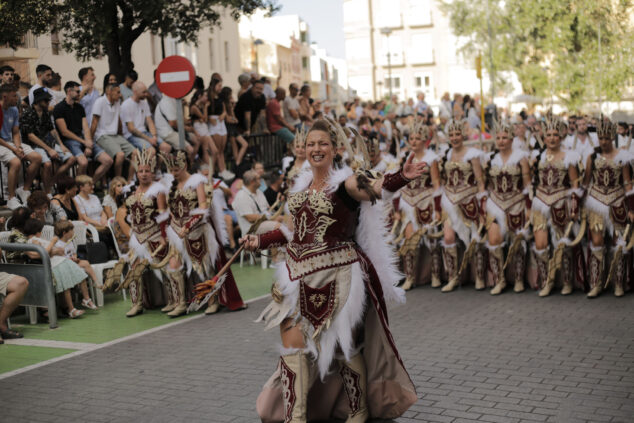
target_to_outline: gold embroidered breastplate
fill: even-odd
[[[445,182],[444,191],[451,202],[455,204],[462,202],[472,196],[477,194],[478,190],[472,165],[470,162],[462,162],[446,161],[444,168]]]
[[[131,229],[140,243],[144,243],[147,239],[151,237],[156,233],[160,231],[160,226],[156,223],[155,218],[158,213],[158,206],[156,198],[149,198],[140,193],[136,193],[127,198],[126,204],[131,220]]]
[[[552,161],[540,161],[538,165],[538,175],[539,183],[536,192],[536,196],[547,205],[549,206],[566,197],[570,186],[568,169],[562,160],[554,160]]]
[[[170,196],[169,202],[170,218],[171,216],[170,225],[178,228],[177,233],[190,217],[190,212],[198,207],[198,198],[196,190],[188,189],[179,189],[177,188],[173,195]]]
[[[424,173],[419,177],[409,182],[406,186],[401,189],[401,198],[410,205],[414,207],[421,204],[426,199],[432,196],[433,192],[433,188],[431,176],[431,168],[427,163],[423,170]]]
[[[592,176],[592,183],[588,194],[605,205],[610,205],[620,198],[624,197],[624,189],[622,181],[622,170],[623,166],[619,163],[601,156],[594,161]]]
[[[502,210],[506,210],[510,207],[523,199],[522,188],[521,167],[518,163],[513,165],[492,166],[489,171],[489,193],[490,197]]]

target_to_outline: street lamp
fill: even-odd
[[[388,84],[390,100],[392,97],[392,87],[391,64],[391,54],[389,46],[389,37],[392,32],[393,31],[389,28],[385,27],[380,29],[381,34],[385,35],[387,39],[387,53],[388,73],[388,77],[389,85]]]
[[[255,54],[255,59],[254,63],[255,73],[259,74],[259,69],[258,50],[258,46],[263,44],[264,42],[260,39],[259,38],[253,41],[253,42]]]

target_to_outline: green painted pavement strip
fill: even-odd
[[[142,315],[132,318],[126,318],[125,314],[131,306],[130,297],[124,302],[121,293],[105,294],[104,306],[96,311],[87,310],[82,317],[75,319],[60,317],[58,328],[51,330],[46,322],[30,325],[23,315],[11,319],[12,327],[18,330],[28,339],[33,339],[100,344],[190,317],[201,312],[170,319],[158,309],[146,310]],[[0,374],[63,355],[75,351],[71,349],[10,345],[0,345]],[[274,269],[262,269],[259,265],[240,267],[236,264],[232,269],[244,301],[268,294],[273,278]]]

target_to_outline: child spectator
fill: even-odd
[[[87,260],[80,260],[77,256],[76,246],[72,241],[74,237],[74,225],[69,220],[66,220],[55,223],[54,230],[55,237],[59,238],[54,247],[61,249],[64,253],[64,256],[75,263],[89,275],[94,282],[97,282],[95,271]],[[103,286],[97,286],[100,290]]]

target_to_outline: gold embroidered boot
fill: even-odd
[[[176,288],[172,279],[167,272],[164,272],[165,284],[165,290],[167,294],[167,303],[161,310],[161,312],[166,313],[171,312],[176,306],[174,295],[174,291],[178,292]]]
[[[502,293],[506,286],[505,276],[503,268],[504,262],[503,245],[504,244],[489,248],[489,263],[491,271],[494,276],[495,280],[495,286],[491,289],[490,294],[493,295],[498,295]]]
[[[431,264],[431,288],[438,288],[442,285],[441,282],[442,258],[442,254],[439,247],[435,247],[432,251]]]
[[[541,297],[549,296],[554,286],[554,280],[550,281],[548,277],[549,261],[549,248],[544,249],[540,250],[534,249],[535,257],[537,264],[539,279],[540,283],[542,287],[539,293],[540,298]]]
[[[475,288],[477,290],[484,290],[486,287],[485,279],[486,275],[486,270],[485,249],[482,244],[478,244],[475,256],[476,269]]]
[[[590,252],[588,260],[588,270],[590,290],[586,298],[596,298],[601,294],[603,286],[602,275],[604,255],[604,246],[595,247],[591,242],[590,247]]]
[[[522,243],[519,247],[515,257],[514,266],[514,275],[515,277],[514,292],[519,293],[525,290],[524,282],[525,272],[525,265],[526,253],[524,241]]]
[[[448,283],[441,289],[441,292],[450,292],[454,290],[459,284],[458,271],[458,251],[456,243],[443,247],[443,254],[445,267],[447,274],[448,279]]]
[[[281,356],[280,365],[280,375],[284,405],[284,423],[307,423],[306,413],[308,389],[309,389],[309,364],[307,354],[298,351],[297,353]]]
[[[168,273],[175,286],[177,290],[177,294],[175,295],[175,299],[176,307],[170,312],[166,314],[171,317],[176,317],[186,313],[187,309],[187,304],[185,288],[185,281],[183,273],[184,271],[183,267],[175,270],[169,269]]]
[[[131,299],[133,304],[131,309],[126,313],[126,317],[133,317],[143,313],[143,283],[142,279],[136,281],[132,281],[129,286],[129,290]]]
[[[369,418],[369,411],[367,407],[367,376],[365,360],[362,354],[358,353],[348,362],[341,361],[341,365],[340,374],[343,380],[344,388],[348,397],[351,412],[348,416],[346,423],[365,423]]]

